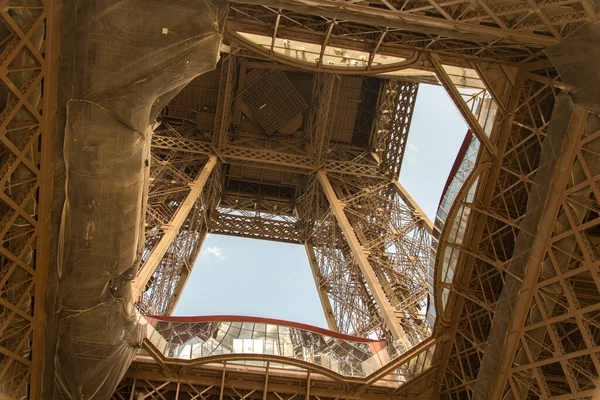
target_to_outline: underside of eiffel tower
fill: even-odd
[[[600,3],[596,0],[88,0],[2,0],[0,8],[0,399],[215,399],[599,399],[600,393]],[[208,233],[298,244],[304,246],[328,329],[282,320],[245,316],[178,317],[173,313]],[[442,86],[469,127],[445,187],[434,222],[399,182],[415,103],[421,84]],[[197,302],[220,302],[197,293]],[[228,296],[226,280],[216,283]],[[434,119],[437,104],[427,104]]]

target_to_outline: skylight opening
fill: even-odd
[[[203,245],[190,277],[174,312],[177,316],[235,315],[273,318],[309,324],[328,329],[319,299],[304,246],[292,244],[220,235],[208,235]]]

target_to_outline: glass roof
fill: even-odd
[[[302,369],[303,363],[310,363],[342,376],[364,378],[370,375],[403,354],[392,344],[387,344],[383,341],[373,340],[341,334],[321,328],[285,321],[251,317],[223,316],[211,317],[146,317],[147,325],[147,338],[166,359],[195,360],[205,357],[224,355],[240,355],[240,361],[233,363],[262,364],[253,357],[251,361],[243,361],[246,355],[266,355],[265,359],[271,359],[270,368],[293,369]],[[405,362],[387,376],[387,380],[401,383],[430,367],[434,346],[427,346]]]

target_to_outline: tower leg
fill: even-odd
[[[185,220],[192,209],[194,204],[200,195],[217,162],[217,156],[211,155],[205,165],[199,172],[195,180],[190,183],[190,190],[186,197],[179,207],[166,228],[164,234],[157,245],[155,246],[140,270],[133,284],[133,296],[135,299],[139,298],[151,277],[152,277],[164,256],[178,234]]]
[[[401,341],[409,348],[411,347],[410,342],[394,314],[394,309],[387,298],[368,260],[364,249],[359,242],[357,237],[346,215],[343,210],[343,206],[339,200],[325,172],[321,170],[317,172],[317,176],[329,203],[331,209],[351,250],[356,262],[362,273],[368,288],[377,304],[378,308],[387,328],[395,339]]]

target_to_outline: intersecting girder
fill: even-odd
[[[378,280],[374,273],[366,256],[365,251],[359,242],[348,219],[343,210],[343,206],[340,202],[324,171],[317,171],[317,177],[324,191],[333,212],[341,228],[345,238],[352,252],[354,258],[361,271],[369,289],[375,300],[387,328],[392,334],[395,339],[403,341],[407,347],[411,347],[405,333],[394,316],[394,311],[382,289]]]
[[[320,246],[314,250],[320,255],[311,259],[315,275],[319,280],[324,310],[328,313],[331,327],[347,332],[355,332],[385,334],[386,329],[381,327],[381,316],[370,293],[380,285],[386,287],[386,296],[392,296],[395,309],[390,308],[387,313],[396,330],[400,329],[400,315],[411,315],[415,301],[420,302],[421,290],[403,288],[395,264],[410,263],[408,254],[386,255],[384,244],[378,244],[377,252],[368,263],[378,262],[376,279],[368,290],[362,278],[351,271],[350,261],[354,255],[347,253],[344,262],[338,263],[339,272],[329,271],[327,276],[318,276],[326,261],[323,245],[314,239],[313,225],[324,204],[319,199],[323,190],[309,186],[320,167],[324,173],[339,174],[349,179],[369,179],[373,182],[387,182],[398,176],[417,92],[417,84],[397,81],[381,81],[370,78],[350,78],[321,73],[314,75],[312,96],[308,112],[305,139],[270,138],[247,131],[253,129],[240,117],[239,100],[233,101],[230,108],[220,106],[216,107],[215,127],[213,131],[201,131],[185,122],[177,122],[176,115],[165,114],[163,124],[153,136],[152,149],[157,154],[190,160],[216,156],[221,163],[216,167],[222,177],[212,182],[210,190],[220,193],[212,205],[206,222],[207,232]],[[221,66],[218,88],[219,101],[234,97],[236,92],[243,93],[248,66],[232,54]],[[339,119],[340,101],[357,96],[365,96],[362,116],[346,115]],[[297,191],[292,197],[272,191],[270,181],[262,184],[257,169],[270,176],[277,176]],[[397,197],[408,206],[402,212],[413,215],[418,226],[427,226],[426,218],[404,190]],[[357,126],[373,138],[361,138],[358,144],[352,142],[344,119],[367,118]],[[343,302],[352,301],[336,287],[346,285],[336,279],[346,274],[346,281],[360,297],[361,305],[340,306]],[[254,63],[257,72],[269,74],[268,63]],[[175,98],[176,106],[167,111],[184,109],[184,99]],[[329,251],[340,252],[341,235]],[[183,288],[180,284],[172,295],[178,298]],[[390,226],[372,227],[383,231],[396,228]],[[414,243],[426,250],[428,245],[418,240]],[[385,208],[389,199],[377,198]],[[400,292],[411,295],[403,300],[398,297]],[[404,346],[407,350],[411,345],[407,340]],[[359,317],[366,321],[357,325]],[[237,133],[238,126],[247,126]],[[393,231],[392,235],[399,235],[401,231]],[[424,272],[417,275],[424,280]],[[382,219],[379,224],[390,224]],[[412,315],[417,321],[422,316]],[[180,274],[174,270],[167,274]]]
[[[441,36],[466,40],[476,42],[492,41],[498,38],[510,39],[518,43],[540,46],[549,46],[557,43],[558,39],[542,35],[526,33],[482,25],[471,24],[445,19],[410,13],[405,11],[380,7],[373,7],[333,0],[311,0],[301,1],[279,0],[235,0],[239,3],[252,4],[270,7],[276,9],[287,9],[302,14],[314,15],[337,20],[345,20],[372,26],[384,26],[388,28]]]
[[[394,2],[383,0],[367,4],[335,1],[241,0],[235,3],[249,5],[272,16],[233,20],[231,26],[240,29],[256,23],[257,31],[266,31],[275,40],[279,32],[300,38],[312,36],[312,41],[321,44],[321,60],[326,46],[349,43],[369,53],[369,67],[375,54],[395,50],[404,55],[414,52],[436,53],[431,57],[416,55],[410,66],[437,73],[478,139],[490,151],[487,156],[482,155],[473,176],[480,180],[474,201],[467,200],[467,189],[452,211],[454,216],[465,211],[465,204],[475,217],[468,229],[467,243],[455,243],[444,234],[440,249],[460,249],[462,268],[449,295],[450,309],[442,315],[449,343],[446,350],[440,348],[438,379],[446,396],[469,397],[503,280],[504,266],[512,259],[512,246],[522,221],[530,185],[537,168],[537,157],[547,129],[548,107],[558,88],[567,88],[548,64],[532,72],[523,66],[518,80],[512,80],[512,96],[496,94],[487,80],[486,84],[502,110],[496,127],[489,139],[460,96],[442,63],[466,66],[471,61],[480,73],[480,57],[502,63],[544,59],[539,50],[560,41],[584,23],[599,20],[592,1],[538,2],[526,1],[497,4],[493,1],[415,2],[402,9]],[[19,391],[29,379],[33,399],[40,393],[44,313],[44,274],[48,257],[48,219],[50,194],[53,109],[58,53],[54,28],[55,2],[7,2],[8,9],[32,9],[39,15],[31,21],[36,29],[45,24],[45,43],[39,47],[25,28],[17,26],[8,12],[1,11],[14,40],[3,49],[3,82],[40,124],[39,139],[26,143],[25,150],[11,143],[10,133],[27,125],[21,121],[10,124],[18,107],[4,109],[4,146],[17,157],[6,160],[25,165],[35,176],[39,201],[34,210],[12,197],[19,190],[2,194],[4,204],[17,211],[4,219],[15,226],[17,219],[35,226],[35,234],[22,246],[4,248],[3,253],[12,263],[8,275],[20,268],[32,276],[27,292],[35,294],[34,310],[27,309],[26,299],[0,298],[1,309],[11,316],[4,329],[17,319],[30,327],[25,336],[32,334],[31,360],[23,356],[28,350],[17,344],[17,351],[2,344],[3,363],[0,376],[6,377],[12,367],[5,360],[28,371],[12,380]],[[560,368],[551,385],[562,388],[565,397],[593,395],[587,380],[597,379],[599,350],[594,341],[596,305],[577,308],[586,301],[599,301],[593,285],[598,286],[597,267],[593,261],[596,219],[585,219],[598,209],[597,176],[588,159],[599,151],[592,145],[598,137],[590,134],[577,145],[586,149],[575,156],[584,179],[560,195],[559,216],[570,224],[569,231],[552,232],[551,245],[538,248],[548,252],[549,263],[565,238],[573,236],[586,264],[572,271],[557,271],[556,277],[543,277],[520,297],[522,315],[532,306],[544,308],[547,292],[560,286],[563,296],[559,298],[571,311],[527,325],[514,318],[511,333],[522,338],[510,338],[494,393],[501,397],[507,381],[512,390],[527,381],[539,395],[556,394],[545,387],[543,368],[556,363]],[[315,158],[310,152],[287,152],[230,143],[236,85],[241,82],[233,55],[222,73],[216,123],[211,140],[155,134],[153,148],[167,152],[188,153],[190,164],[210,156],[215,161],[218,177],[206,187],[216,192],[211,199],[221,199],[226,164],[296,174],[309,181],[317,175],[390,180],[370,154],[363,153],[352,159],[326,159],[328,137]],[[291,201],[280,215],[267,213],[270,209],[239,215],[238,210],[201,199],[210,209],[203,218],[207,231],[312,244],[310,225],[319,219],[301,212],[301,206]],[[527,354],[531,359],[515,367],[511,353],[527,346],[529,332],[543,327],[549,331],[545,344],[559,350],[561,340],[571,340],[559,331],[572,324],[585,348],[542,360]],[[352,222],[342,216],[355,210],[333,207],[344,233],[349,235],[350,253],[337,237],[333,248],[341,253],[340,260],[356,257],[363,273],[371,271],[373,260],[360,243],[366,234],[355,227],[362,216],[354,214]],[[351,267],[344,270],[355,294],[360,293],[366,302],[355,310],[370,310],[375,325],[381,322],[369,296],[376,292],[380,310],[390,292],[379,275],[367,273],[369,289]],[[40,72],[30,89],[16,87],[13,79],[7,79],[9,59],[19,50],[24,41],[41,65],[26,69]],[[432,232],[432,224],[394,179],[390,181],[425,230]],[[43,114],[32,103],[31,89],[40,85],[44,82]],[[288,10],[307,17],[295,29],[285,25]],[[264,381],[252,383],[266,393],[272,379],[268,367]],[[31,267],[23,249],[35,247],[35,268]],[[157,369],[138,364],[147,377],[158,377]],[[526,12],[525,25],[516,24],[508,17]],[[316,380],[309,376],[303,382],[308,388],[301,395],[320,393],[309,389]],[[15,229],[7,228],[2,237],[15,244]],[[316,215],[324,211],[317,194],[312,205]],[[562,14],[550,12],[555,5],[573,10]],[[167,234],[160,246],[163,256],[171,240]],[[181,279],[173,292],[178,299],[186,278]],[[177,198],[177,190],[150,194]],[[223,371],[220,392],[223,398],[227,375]],[[337,90],[333,84],[327,97],[335,100]],[[382,319],[391,319],[396,310],[386,310]],[[332,395],[344,396],[343,388],[334,388]],[[320,292],[325,311],[330,299]],[[335,203],[334,190],[324,191]],[[307,187],[302,180],[297,197]],[[589,187],[586,198],[578,190]],[[472,3],[473,10],[459,8]],[[331,133],[324,122],[324,135]],[[165,304],[169,313],[175,305]],[[180,269],[165,272],[178,275]],[[160,395],[160,389],[146,393]],[[280,197],[272,203],[284,204]],[[177,394],[183,385],[177,381]],[[180,217],[178,226],[187,224]]]
[[[138,298],[141,294],[163,258],[175,239],[191,210],[204,188],[212,171],[217,163],[217,157],[213,155],[209,157],[206,163],[199,172],[195,180],[189,183],[189,191],[170,221],[167,226],[162,227],[163,235],[158,243],[152,250],[136,277],[133,284],[133,293],[134,298]]]

